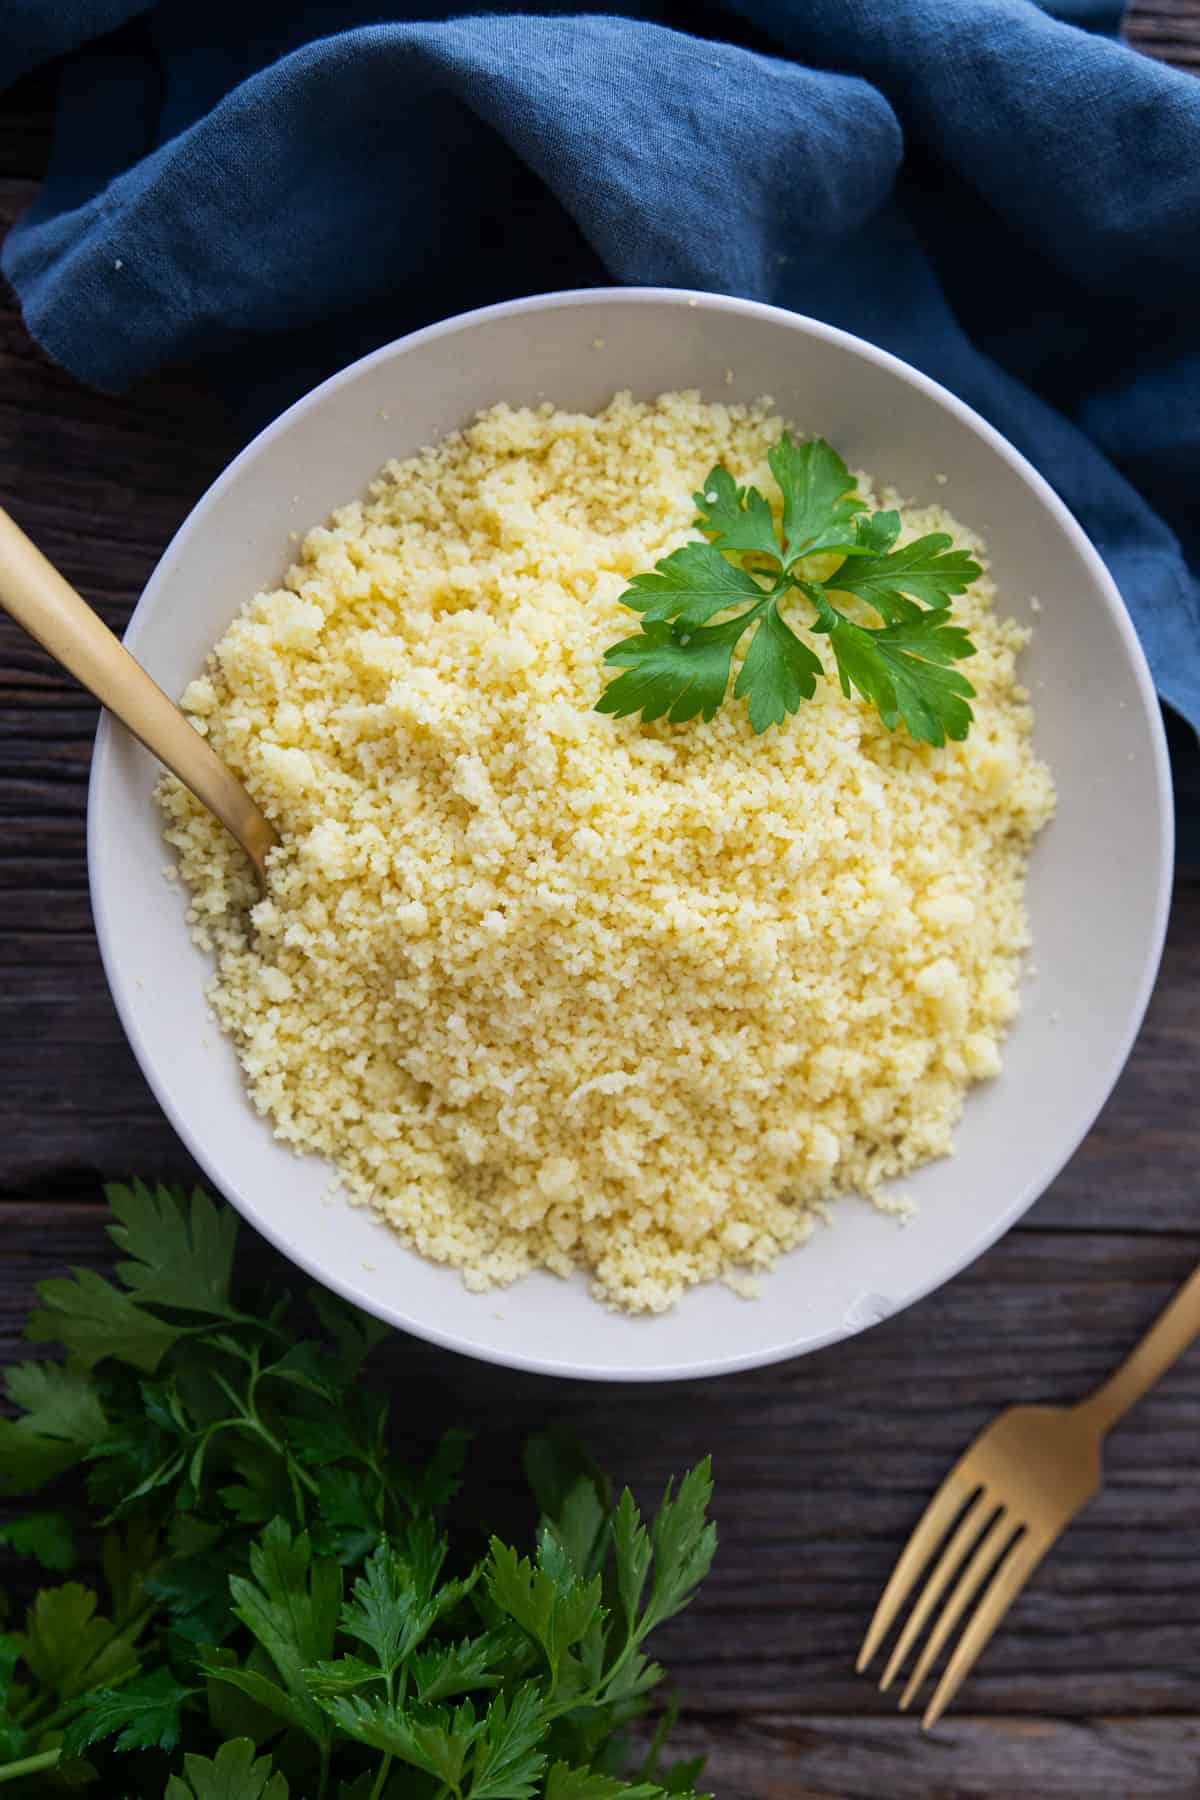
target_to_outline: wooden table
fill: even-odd
[[[1108,1484],[1023,1597],[948,1719],[929,1740],[850,1670],[865,1621],[897,1550],[946,1465],[995,1409],[1013,1399],[1071,1398],[1113,1364],[1200,1255],[1200,868],[1182,871],[1159,989],[1126,1074],[1087,1142],[1025,1223],[940,1294],[853,1342],[789,1365],[678,1389],[571,1386],[503,1373],[399,1340],[394,1376],[410,1394],[440,1390],[441,1404],[480,1428],[496,1458],[549,1414],[572,1421],[606,1464],[646,1495],[707,1449],[715,1455],[722,1545],[700,1602],[656,1643],[689,1703],[681,1744],[710,1752],[709,1781],[723,1800],[951,1800],[955,1796],[1196,1797],[1200,1788],[1200,1352],[1175,1371],[1112,1441]],[[0,1361],[14,1357],[33,1282],[67,1263],[106,1261],[98,1185],[105,1176],[193,1174],[127,1049],[100,968],[86,894],[83,802],[96,709],[5,621],[0,633]],[[9,294],[0,299],[0,492],[47,551],[119,629],[169,535],[236,446],[202,381],[160,379],[120,402],[85,393],[32,346]],[[0,100],[0,229],[32,199],[47,154],[52,84],[37,78]],[[1200,70],[1200,0],[1142,0],[1129,28],[1142,49]],[[284,1272],[246,1230],[246,1250],[274,1273]],[[1180,779],[1197,780],[1185,752]]]

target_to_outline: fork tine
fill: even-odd
[[[948,1706],[1015,1598],[1045,1555],[1054,1539],[1035,1539],[1029,1534],[990,1583],[977,1609],[965,1629],[943,1673],[922,1721],[925,1729],[931,1728]]]
[[[948,1584],[983,1533],[991,1515],[999,1510],[1001,1504],[984,1489],[969,1507],[925,1582],[886,1665],[878,1688],[885,1693],[907,1658],[927,1619]]]
[[[901,1711],[907,1709],[962,1615],[1023,1526],[1006,1511],[1002,1511],[992,1522],[958,1582],[932,1630],[899,1702]]]
[[[856,1662],[856,1670],[861,1673],[870,1662],[916,1580],[943,1536],[978,1484],[962,1480],[958,1464],[947,1476],[927,1506],[899,1557],[875,1610]]]

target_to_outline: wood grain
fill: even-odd
[[[1195,1800],[1200,1727],[1195,1719],[1171,1718],[1148,1722],[1113,1716],[1065,1723],[1022,1717],[1000,1720],[955,1715],[939,1727],[934,1745],[903,1720],[849,1720],[838,1716],[797,1719],[794,1714],[762,1714],[747,1722],[685,1723],[677,1736],[681,1752],[709,1755],[707,1777],[723,1800],[1019,1800],[1093,1800],[1097,1796],[1140,1796],[1144,1800]]]
[[[507,1471],[495,1501],[521,1517],[515,1450],[524,1432],[553,1415],[571,1422],[645,1498],[706,1448],[715,1454],[722,1542],[717,1567],[696,1608],[666,1631],[659,1647],[690,1703],[680,1750],[705,1750],[720,1800],[921,1800],[1144,1796],[1194,1800],[1200,1789],[1200,1513],[1197,1497],[1200,1357],[1184,1361],[1111,1440],[1107,1484],[1020,1601],[951,1715],[929,1739],[850,1671],[863,1626],[895,1554],[947,1464],[996,1409],[1014,1399],[1070,1399],[1114,1364],[1200,1255],[1200,1111],[1194,1101],[1200,1042],[1200,869],[1179,882],[1161,980],[1133,1058],[1093,1132],[1025,1223],[945,1290],[851,1343],[795,1363],[680,1389],[559,1384],[488,1368],[397,1337],[385,1372],[416,1445],[449,1413],[478,1430],[480,1466]],[[107,1259],[98,1182],[134,1171],[187,1178],[195,1174],[135,1068],[108,997],[90,923],[84,855],[85,784],[96,711],[6,620],[0,627],[0,1361],[25,1353],[19,1335],[34,1282],[72,1262],[101,1268]],[[118,629],[176,525],[240,443],[203,374],[177,373],[118,401],[84,391],[30,342],[9,295],[0,299],[0,498]],[[33,196],[49,146],[53,73],[0,96],[0,231]],[[1200,0],[1145,0],[1131,11],[1126,34],[1140,49],[1200,70]],[[278,1283],[297,1278],[243,1227],[243,1272]],[[1181,737],[1180,781],[1199,798],[1198,764]]]
[[[1124,34],[1128,42],[1140,50],[1182,68],[1200,71],[1200,27],[1197,22],[1197,0],[1136,0],[1129,8]]]

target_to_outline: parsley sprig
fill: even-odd
[[[97,1793],[183,1800],[689,1800],[700,1765],[658,1766],[668,1708],[649,1756],[627,1777],[624,1729],[644,1713],[663,1672],[644,1653],[647,1635],[690,1601],[715,1552],[707,1463],[686,1476],[647,1526],[628,1491],[615,1503],[604,1479],[570,1442],[550,1436],[531,1443],[526,1464],[541,1514],[532,1551],[447,1525],[467,1446],[454,1429],[419,1466],[399,1455],[386,1401],[364,1381],[364,1365],[388,1331],[325,1293],[310,1292],[304,1310],[285,1295],[263,1312],[234,1293],[236,1217],[209,1199],[138,1185],[108,1189],[121,1255],[114,1283],[88,1271],[42,1284],[27,1335],[66,1350],[67,1362],[27,1362],[6,1371],[16,1418],[0,1419],[0,1495],[33,1495],[67,1479],[67,1497],[0,1525],[0,1543],[57,1576],[73,1577],[82,1552],[101,1579],[43,1585],[0,1638],[0,1792],[20,1800],[95,1784]],[[0,1590],[0,1620],[16,1608]],[[486,1479],[472,1512],[490,1503]]]
[[[980,567],[944,533],[931,533],[896,549],[901,520],[895,511],[870,513],[840,455],[821,437],[797,444],[784,432],[767,457],[783,501],[778,532],[768,500],[754,487],[740,487],[723,465],[715,467],[695,499],[703,541],[687,543],[631,582],[619,601],[642,616],[642,630],[607,649],[605,661],[623,670],[606,688],[595,709],[619,717],[640,712],[644,720],[710,720],[725,700],[735,648],[752,632],[732,691],[747,702],[750,726],[757,735],[797,711],[827,670],[810,638],[827,640],[845,696],[855,690],[875,706],[890,731],[903,721],[913,738],[936,746],[966,737],[972,720],[972,685],[953,665],[976,653],[966,631],[948,621],[949,602],[980,574]],[[856,596],[884,622],[865,626],[846,612],[845,596]],[[797,617],[797,599],[809,602],[809,617]]]

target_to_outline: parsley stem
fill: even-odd
[[[384,1754],[374,1783],[367,1800],[378,1800],[382,1793],[393,1763],[393,1755],[389,1752]]]
[[[249,1409],[236,1390],[219,1371],[213,1370],[212,1379],[237,1411],[241,1418],[248,1420],[251,1416]]]
[[[638,1772],[638,1780],[649,1781],[655,1779],[664,1742],[677,1721],[679,1714],[678,1705],[673,1706],[669,1704],[660,1713],[651,1742]]]
[[[259,1377],[257,1370],[252,1376],[246,1402],[237,1392],[215,1369],[211,1377],[235,1408],[240,1417],[219,1422],[208,1428],[206,1437],[222,1429],[241,1429],[258,1435],[287,1465],[298,1513],[303,1517],[303,1506],[297,1487],[298,1479],[315,1496],[319,1490],[318,1483],[308,1472],[294,1465],[294,1460],[289,1456],[286,1445],[264,1424],[254,1405],[254,1393]]]
[[[61,1749],[57,1748],[16,1762],[0,1766],[0,1783],[6,1783],[28,1775],[44,1771],[55,1767],[61,1758]]]
[[[269,1334],[281,1342],[290,1346],[293,1340],[286,1331],[266,1320],[239,1313],[231,1313],[228,1317],[228,1323],[253,1328]]]
[[[557,1671],[553,1675],[547,1696],[546,1711],[548,1717],[555,1718],[576,1709],[598,1704],[604,1704],[603,1695],[633,1653],[639,1646],[646,1633],[644,1628],[640,1631],[632,1631],[620,1653],[598,1682],[583,1693],[574,1695],[564,1700],[553,1702],[553,1696],[557,1681]]]
[[[393,1754],[387,1751],[383,1756],[367,1800],[378,1800],[382,1794],[393,1763]],[[394,1669],[389,1667],[384,1670],[384,1678],[386,1701],[390,1710],[395,1697]],[[407,1671],[401,1671],[401,1702],[403,1697]]]
[[[34,1728],[39,1735],[47,1731],[56,1729],[71,1718],[79,1708],[81,1697],[76,1697],[37,1720]],[[24,1724],[31,1714],[37,1712],[39,1703],[35,1701],[32,1706],[13,1715],[15,1723]]]

